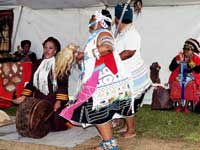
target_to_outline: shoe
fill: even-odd
[[[185,107],[184,110],[185,114],[189,114],[190,113],[189,109]]]
[[[175,109],[176,113],[178,113],[182,111],[182,107],[180,106],[179,106]]]

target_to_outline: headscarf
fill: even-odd
[[[110,23],[112,23],[112,19],[106,16],[101,13],[100,14],[97,10],[95,13],[95,19],[96,17],[95,21],[92,22],[88,25],[89,27],[99,22],[100,22],[101,26],[106,29],[107,28],[109,27],[107,23],[106,22],[106,21]]]
[[[190,38],[186,40],[185,43],[185,44],[189,44],[192,45],[194,49],[193,52],[198,53],[200,52],[200,45],[198,41],[192,38]]]
[[[133,11],[131,7],[130,6],[129,4],[126,9],[122,19],[122,23],[125,23],[128,19],[131,23],[133,20]],[[115,6],[115,17],[118,19],[120,19],[121,16],[124,8],[125,6],[125,4],[119,4]]]

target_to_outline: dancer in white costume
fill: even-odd
[[[128,76],[123,70],[122,63],[118,53],[114,49],[114,39],[111,32],[108,30],[110,27],[112,22],[110,13],[106,10],[104,10],[100,13],[96,12],[92,17],[89,25],[92,32],[88,39],[87,43],[84,50],[84,59],[82,65],[82,80],[83,84],[81,89],[74,104],[67,107],[62,111],[60,115],[66,119],[71,121],[77,123],[81,124],[85,126],[90,125],[95,125],[97,128],[102,138],[102,143],[101,141],[99,149],[114,150],[118,150],[118,147],[113,137],[111,120],[115,118],[117,113],[117,116],[126,117],[132,115],[131,106],[131,89],[130,89]]]
[[[133,115],[137,110],[138,112],[139,107],[142,102],[145,92],[149,87],[151,84],[150,78],[148,73],[148,69],[146,65],[145,65],[140,53],[141,43],[141,39],[140,35],[136,29],[132,22],[133,20],[133,11],[130,5],[122,4],[118,4],[115,8],[115,23],[117,27],[118,33],[116,39],[116,43],[115,48],[118,52],[121,58],[126,70],[130,72],[131,73],[131,77],[132,79],[130,83],[130,86],[133,92],[132,93],[132,103],[133,109],[132,107]],[[136,132],[134,126],[134,118],[133,116],[125,118],[127,127],[124,134],[122,134],[122,137],[129,138],[127,137],[132,137],[136,136]],[[139,5],[139,6],[143,6],[141,1],[136,1],[134,5],[135,7]],[[120,18],[122,14],[124,8],[126,9],[124,15]]]

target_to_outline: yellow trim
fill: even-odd
[[[67,97],[67,95],[57,95],[55,96],[63,97]]]
[[[63,94],[57,93],[56,95],[56,99],[61,100],[68,100],[69,99],[67,94]]]
[[[67,101],[69,100],[67,99],[58,99],[58,98],[55,100]]]
[[[23,91],[22,93],[23,95],[30,96],[32,92],[33,91]]]
[[[69,97],[65,96],[65,97],[56,96],[56,98],[60,98],[67,99]]]
[[[67,96],[67,94],[62,94],[58,93],[55,95],[62,96]]]
[[[23,93],[31,93],[33,91],[23,91]]]
[[[68,97],[66,96],[56,96],[56,99],[59,100],[68,100]]]
[[[32,91],[28,89],[24,89],[23,91],[29,92],[33,92]]]

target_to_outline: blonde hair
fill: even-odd
[[[78,48],[80,47],[72,43],[68,45],[57,54],[55,62],[55,67],[53,73],[54,79],[61,78],[70,71],[73,61],[74,63],[75,57],[75,53],[76,53]]]

